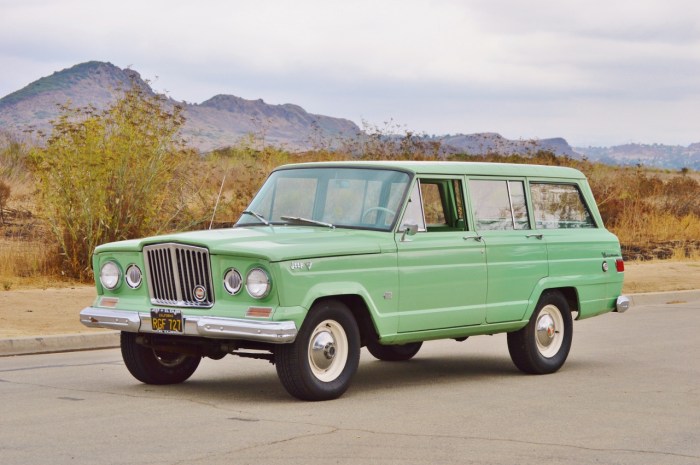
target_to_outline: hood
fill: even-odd
[[[341,229],[333,229],[321,227],[297,226],[247,227],[187,232],[105,244],[98,247],[96,253],[124,251],[141,251],[144,246],[158,243],[171,242],[206,247],[212,255],[220,254],[259,258],[274,262],[306,258],[379,253],[389,247],[396,249],[392,233],[361,230]]]

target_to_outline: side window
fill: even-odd
[[[446,210],[440,190],[440,185],[438,184],[423,182],[421,185],[421,191],[423,199],[425,218],[427,225],[438,226],[447,226],[445,211]]]
[[[490,180],[470,180],[469,184],[477,230],[521,230],[530,228],[525,194],[524,183],[520,181]]]
[[[420,182],[416,182],[411,192],[406,210],[403,218],[402,225],[414,224],[418,225],[418,231],[426,231],[426,227],[424,218],[422,201],[420,193]]]
[[[417,224],[419,231],[452,231],[465,229],[464,207],[462,181],[457,179],[420,179],[416,184],[411,194],[402,224]]]
[[[530,183],[536,225],[538,229],[596,228],[596,226],[583,197],[577,186],[573,184]]]

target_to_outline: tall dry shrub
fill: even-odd
[[[4,182],[5,181],[0,180],[0,225],[4,224],[5,220],[4,215],[4,211],[6,207],[8,201],[10,197],[11,190],[9,185]]]
[[[184,122],[181,106],[167,104],[162,97],[148,94],[138,86],[134,86],[107,110],[98,113],[94,108],[79,108],[63,107],[45,147],[33,150],[30,156],[31,166],[38,182],[43,209],[62,256],[65,273],[75,278],[86,279],[91,275],[91,254],[95,246],[105,242],[133,238],[158,232],[169,225],[178,212],[185,207],[177,174],[189,155],[178,133]]]

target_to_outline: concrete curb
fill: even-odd
[[[0,357],[6,356],[50,353],[72,351],[101,349],[119,347],[119,331],[104,332],[85,334],[76,334],[41,336],[27,337],[11,339],[0,339]]]
[[[18,355],[23,355],[112,348],[119,347],[119,332],[113,331],[96,333],[41,336],[7,339],[0,339],[0,357]],[[633,294],[629,295],[633,306],[683,303],[700,301],[700,290],[692,290],[688,291],[679,291]],[[634,311],[634,307],[630,311]]]
[[[629,295],[632,301],[633,306],[638,305],[678,304],[696,301],[700,301],[700,290],[688,290],[686,291],[677,291],[665,292],[645,293],[633,294]]]

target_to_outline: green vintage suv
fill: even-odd
[[[121,351],[126,367],[137,380],[151,384],[181,383],[191,376],[204,356],[217,360],[228,354],[271,360],[286,391],[302,400],[336,399],[347,390],[358,366],[362,346],[381,361],[407,361],[416,355],[424,341],[440,339],[464,340],[469,336],[505,333],[512,362],[523,372],[537,374],[553,373],[565,363],[572,341],[573,321],[613,311],[624,312],[631,301],[621,294],[624,266],[618,239],[605,229],[584,174],[564,167],[457,162],[328,162],[287,165],[274,170],[233,228],[190,232],[106,244],[96,248],[93,259],[98,294],[94,304],[79,313],[83,325],[121,330]]]

